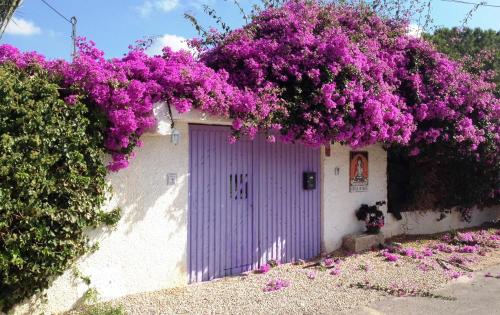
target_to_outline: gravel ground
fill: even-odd
[[[450,280],[449,272],[444,272],[441,266],[437,263],[436,258],[448,259],[453,254],[439,253],[424,259],[414,259],[410,257],[402,257],[396,262],[387,262],[378,251],[373,251],[347,256],[339,250],[330,255],[341,260],[335,269],[340,269],[340,275],[331,275],[328,269],[315,267],[304,269],[304,266],[287,264],[279,266],[264,274],[253,273],[249,275],[220,279],[209,282],[190,285],[186,287],[127,296],[110,302],[114,305],[121,305],[126,314],[294,314],[331,314],[335,312],[361,306],[380,299],[388,294],[378,291],[355,288],[350,286],[359,283],[367,283],[386,287],[412,289],[427,291],[438,288]],[[475,270],[500,263],[500,248],[487,252],[485,256],[470,254],[454,254],[470,258],[474,257],[474,261],[467,266]],[[437,243],[439,235],[423,237],[400,237],[392,240],[401,243],[403,247],[411,247],[418,249]],[[269,281],[274,279],[281,279],[290,281],[290,286],[278,291],[266,292],[263,289]],[[428,266],[426,272],[417,267],[423,262]],[[308,277],[311,272],[317,274],[313,280]],[[461,271],[455,267],[451,270]]]

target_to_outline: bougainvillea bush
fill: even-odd
[[[69,102],[79,97],[102,108],[108,119],[105,146],[114,156],[113,171],[125,167],[134,147],[145,130],[153,124],[152,103],[164,100],[182,113],[195,108],[212,114],[234,118],[233,129],[239,134],[255,135],[258,130],[271,131],[270,141],[278,130],[282,141],[297,141],[310,145],[328,144],[333,141],[344,143],[356,148],[378,142],[403,145],[411,155],[417,155],[433,143],[450,143],[464,154],[478,152],[478,148],[489,140],[495,144],[486,154],[491,164],[498,154],[498,101],[491,92],[493,85],[462,70],[459,64],[450,60],[423,40],[408,36],[405,24],[380,18],[367,8],[297,0],[285,3],[282,7],[265,9],[246,26],[229,34],[213,48],[200,47],[201,56],[199,61],[184,52],[173,52],[166,48],[161,56],[148,57],[141,49],[133,49],[122,58],[105,60],[102,52],[86,42],[80,42],[80,55],[72,62],[42,62],[50,69],[62,77],[61,84],[76,94],[66,98]],[[0,54],[0,60],[20,60],[27,55],[10,52],[4,47]],[[194,47],[201,41],[192,40]]]
[[[497,131],[498,126],[481,126],[479,119],[493,118],[498,110],[498,102],[489,91],[493,86],[462,71],[459,64],[451,61],[425,41],[407,35],[406,25],[382,19],[363,7],[324,5],[311,1],[290,1],[280,8],[269,8],[242,29],[235,31],[216,47],[202,51],[202,60],[215,69],[223,69],[229,72],[231,82],[243,88],[256,89],[266,87],[276,88],[284,109],[278,113],[271,109],[267,118],[281,129],[285,140],[299,140],[314,145],[338,141],[357,147],[378,142],[409,144],[414,155],[418,153],[419,145],[439,141],[452,141],[463,144],[464,149],[474,150],[484,141],[485,134]]]

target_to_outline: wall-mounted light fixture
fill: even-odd
[[[171,143],[174,143],[172,144],[177,145],[180,141],[181,134],[180,133],[177,129],[173,128],[171,131]]]
[[[329,144],[325,146],[325,156],[330,157],[331,155],[331,149],[330,144]]]

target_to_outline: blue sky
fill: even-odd
[[[177,49],[183,47],[183,39],[196,36],[195,30],[183,17],[184,12],[188,12],[198,17],[202,25],[206,26],[214,24],[203,14],[202,5],[207,4],[215,8],[220,15],[234,28],[242,25],[244,21],[231,0],[160,0],[45,0],[67,17],[76,16],[78,20],[77,31],[79,36],[84,36],[95,41],[100,49],[104,50],[107,57],[117,57],[126,52],[129,45],[146,36],[158,36],[159,38],[152,50],[159,50],[160,46],[167,45]],[[51,58],[69,58],[71,51],[71,25],[60,17],[39,0],[26,0],[16,12],[14,21],[8,27],[0,42],[11,44],[25,51],[35,50]],[[432,13],[435,24],[446,26],[457,26],[471,7],[470,5],[433,0]],[[491,28],[500,31],[500,8],[480,7],[467,24],[472,27]],[[240,0],[246,10],[258,0]],[[489,4],[500,5],[500,0],[486,0]],[[470,2],[475,2],[480,0],[466,0]]]

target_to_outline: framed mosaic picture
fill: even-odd
[[[364,192],[368,191],[368,176],[369,172],[368,165],[368,152],[364,151],[351,151],[350,154],[349,184],[349,192]]]

